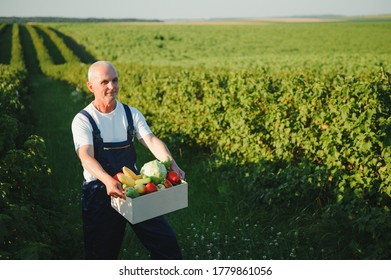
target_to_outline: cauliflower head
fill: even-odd
[[[152,160],[152,161],[145,163],[140,170],[140,174],[144,177],[150,177],[152,181],[156,184],[164,183],[163,182],[166,177],[167,173],[167,170],[165,166],[165,165],[157,160]]]

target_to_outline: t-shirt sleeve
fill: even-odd
[[[133,114],[134,125],[136,132],[136,136],[138,140],[142,139],[144,137],[149,134],[152,134],[152,132],[149,126],[146,121],[145,117],[143,115],[138,109],[134,108],[132,108]]]
[[[73,139],[75,150],[76,152],[81,146],[86,145],[93,145],[92,128],[92,127],[88,119],[83,115],[79,113],[74,117],[74,118],[72,122],[71,129],[72,129]]]

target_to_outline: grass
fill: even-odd
[[[41,75],[33,75],[31,78],[30,87],[33,96],[31,104],[33,109],[34,117],[36,118],[37,134],[44,137],[46,144],[48,160],[52,171],[47,187],[54,188],[57,190],[57,197],[53,199],[53,203],[58,203],[59,212],[62,212],[62,217],[64,220],[64,227],[71,228],[73,237],[71,238],[76,244],[67,244],[72,246],[67,258],[83,259],[82,231],[81,230],[81,202],[80,198],[82,181],[81,166],[74,150],[70,126],[73,117],[82,106],[81,102],[74,103],[71,96],[73,90],[69,85],[54,80]]]

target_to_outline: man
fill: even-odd
[[[94,99],[86,108],[76,115],[72,123],[72,131],[75,148],[84,170],[83,174],[82,211],[86,259],[117,259],[123,238],[127,221],[111,207],[110,196],[125,198],[124,192],[120,183],[112,177],[121,170],[125,165],[137,172],[135,167],[136,159],[136,152],[133,145],[133,137],[136,136],[141,143],[150,150],[156,158],[163,161],[170,157],[172,164],[172,169],[178,172],[183,179],[185,174],[176,163],[165,144],[152,133],[143,116],[136,108],[130,107],[117,101],[119,87],[118,74],[113,65],[105,61],[98,61],[91,65],[88,71],[88,78],[87,87],[94,95]],[[181,259],[181,253],[174,232],[162,216],[131,226],[142,243],[150,252],[152,259]]]

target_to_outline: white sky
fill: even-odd
[[[198,19],[244,17],[275,17],[321,15],[343,15],[347,16],[362,15],[368,15],[391,14],[391,0],[0,0],[0,16],[49,16],[85,18],[89,17],[102,18],[127,18],[150,19]]]

